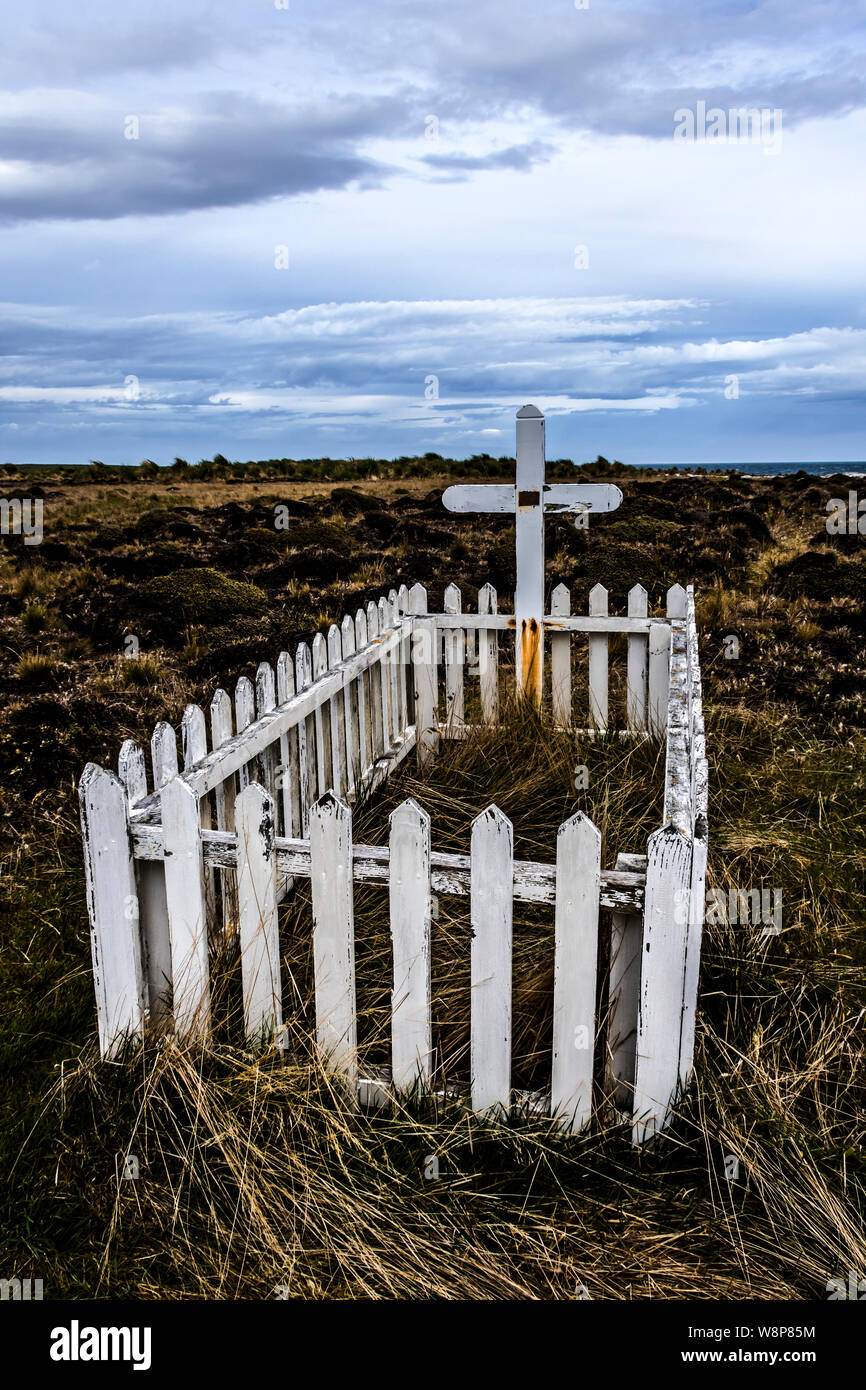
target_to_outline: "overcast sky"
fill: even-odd
[[[584,460],[602,454],[631,462],[864,460],[866,415],[866,0],[629,4],[600,0],[494,0],[287,0],[86,0],[30,0],[4,19],[0,108],[0,461],[66,462],[279,457],[513,453],[515,409],[530,400],[548,413],[548,454]],[[768,112],[752,140],[729,114],[742,108]]]

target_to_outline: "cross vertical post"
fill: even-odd
[[[516,584],[514,601],[516,625],[516,687],[540,709],[542,699],[544,647],[543,628],[544,606],[544,499],[545,475],[545,423],[543,414],[534,406],[526,405],[518,412],[516,428]]]

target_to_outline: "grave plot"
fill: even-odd
[[[516,486],[447,490],[446,506],[515,511],[519,579],[511,614],[487,585],[470,613],[450,585],[441,614],[430,613],[424,588],[393,590],[366,609],[240,681],[233,696],[217,690],[208,713],[189,705],[183,718],[181,768],[175,731],[163,722],[153,732],[150,781],[143,749],[128,741],[121,750],[117,775],[89,763],[80,786],[100,1047],[107,1057],[151,1026],[197,1042],[226,1023],[222,961],[238,959],[244,1036],[254,1047],[287,1047],[294,1020],[305,1020],[322,1056],[359,1104],[383,1105],[394,1095],[456,1089],[475,1112],[496,1116],[525,1105],[576,1131],[590,1122],[598,1097],[608,1093],[631,1117],[636,1144],[664,1128],[677,1095],[691,1075],[707,836],[705,752],[693,593],[674,586],[662,614],[650,615],[645,591],[633,588],[626,615],[609,615],[604,590],[593,589],[587,615],[573,614],[567,590],[557,585],[544,612],[543,518],[545,509],[613,509],[619,490],[595,485],[549,487],[544,481],[544,418],[532,406],[518,413]],[[423,780],[390,811],[387,837],[365,843],[353,827],[353,807],[374,811],[370,797],[414,764],[419,778],[429,774],[446,743],[464,742],[465,759],[497,755],[496,734],[530,715],[535,723],[527,767],[544,747],[570,778],[580,743],[636,744],[629,756],[663,763],[656,809],[634,807],[632,835],[621,826],[616,860],[606,863],[598,820],[580,809],[550,827],[549,842],[523,858],[521,830],[497,804],[486,805],[465,825],[463,852],[437,833],[436,807],[423,805]],[[355,919],[372,915],[364,894],[379,894],[378,932],[355,932]],[[610,640],[626,642],[619,678],[610,682]]]

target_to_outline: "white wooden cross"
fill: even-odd
[[[543,683],[543,632],[545,577],[544,554],[544,512],[608,512],[617,509],[623,498],[619,488],[610,484],[548,484],[545,480],[545,419],[536,406],[525,405],[516,415],[516,485],[503,484],[457,485],[445,489],[442,500],[445,507],[454,512],[514,513],[516,521],[516,549],[515,628],[517,686],[540,707]]]

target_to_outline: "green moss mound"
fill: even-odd
[[[175,616],[185,622],[196,623],[212,623],[221,622],[233,617],[262,615],[267,606],[267,594],[255,584],[237,581],[210,567],[181,569],[149,580],[143,587],[143,595],[152,607],[160,610],[163,617],[170,619]]]

